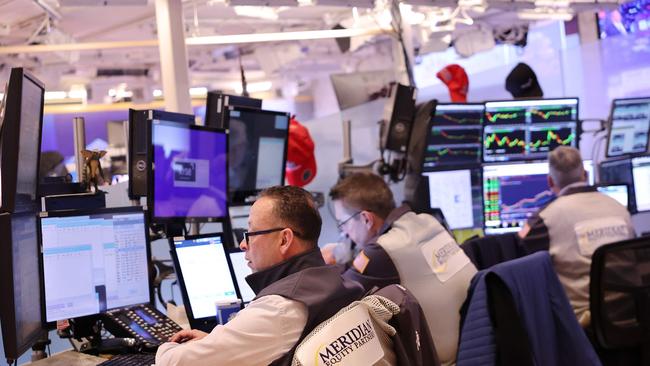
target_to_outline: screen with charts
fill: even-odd
[[[216,317],[216,302],[234,301],[238,299],[235,287],[227,260],[222,234],[209,234],[193,238],[174,238],[172,250],[176,268],[176,272],[184,289],[184,297],[188,299],[192,316],[196,319]]]
[[[643,153],[647,151],[650,126],[650,98],[639,98],[637,99],[617,99],[613,101],[611,115],[611,123],[607,146],[607,156],[610,157],[635,153]]]
[[[597,186],[597,190],[602,193],[614,199],[622,205],[629,209],[629,201],[628,184],[602,184]]]
[[[227,134],[222,130],[179,123],[154,120],[152,126],[153,189],[149,189],[148,203],[152,208],[152,221],[161,222],[178,220],[189,221],[209,221],[227,216],[227,169]]]
[[[245,252],[232,250],[229,254],[235,275],[238,286],[242,297],[242,301],[245,303],[252,301],[255,296],[255,294],[248,284],[245,279],[248,275],[252,274],[252,271],[247,262],[245,258]]]
[[[539,162],[537,163],[519,163],[495,165],[484,165],[483,170],[484,224],[486,234],[491,234],[518,231],[533,214],[553,200],[555,196],[548,186],[547,178],[548,172],[548,162]],[[594,181],[593,166],[591,160],[585,160],[584,166],[589,178],[588,182],[592,185]]]
[[[452,170],[423,173],[423,175],[427,178],[429,187],[429,204],[431,208],[441,208],[450,229],[481,228],[482,224],[481,170],[477,168],[474,169]]]
[[[247,197],[255,194],[261,190],[272,186],[284,184],[284,176],[289,124],[289,114],[285,113],[231,106],[227,111],[229,131],[229,154],[228,158],[229,168],[229,190],[232,202],[244,202]]]
[[[442,167],[447,167],[481,163],[481,144],[482,122],[484,110],[484,104],[438,104],[435,109],[430,121],[423,159],[423,171],[430,171]]]
[[[46,318],[48,322],[100,313],[114,308],[150,302],[148,250],[144,212],[129,208],[100,210],[96,213],[86,214],[67,213],[61,214],[45,214],[40,219]]]
[[[645,156],[643,157],[637,157],[632,159],[632,169],[634,184],[635,199],[637,212],[650,211],[650,156]]]
[[[485,110],[483,136],[483,161],[488,162],[545,159],[548,153],[556,147],[563,145],[578,147],[579,126],[578,121],[578,99],[574,98],[562,99],[528,100],[492,102],[485,102]]]

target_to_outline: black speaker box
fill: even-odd
[[[386,104],[384,115],[384,130],[382,134],[382,147],[387,150],[406,153],[409,145],[415,112],[416,88],[399,84],[391,84],[389,99]]]

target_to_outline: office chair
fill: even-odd
[[[591,320],[595,341],[605,365],[650,365],[650,237],[643,237],[601,246],[595,251],[592,257],[590,280],[590,302]]]

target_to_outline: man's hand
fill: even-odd
[[[321,253],[326,264],[330,265],[334,265],[337,263],[336,258],[334,253],[335,249],[339,244],[337,243],[330,243],[328,244],[327,244],[321,248]]]
[[[169,340],[170,342],[183,343],[195,340],[199,340],[203,338],[209,334],[199,330],[191,330],[182,330],[173,335]]]

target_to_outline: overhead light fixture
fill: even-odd
[[[46,91],[44,95],[44,100],[58,100],[65,99],[67,96],[67,92],[63,91]]]
[[[247,84],[247,91],[250,93],[254,93],[263,92],[271,90],[272,86],[272,82],[270,81],[263,81],[261,82],[252,82]],[[237,94],[241,94],[243,91],[241,84],[237,83],[234,88]]]
[[[203,97],[207,95],[208,89],[205,87],[194,87],[189,89],[189,93],[191,97]]]
[[[234,6],[233,8],[236,14],[241,16],[264,19],[269,20],[278,20],[279,16],[277,10],[269,7],[253,6]]]
[[[329,30],[307,31],[267,33],[259,33],[235,35],[214,36],[194,37],[186,39],[186,44],[191,46],[204,45],[231,44],[271,42],[305,40],[326,39],[376,35],[383,33],[385,31],[380,28],[369,28],[363,29],[351,28],[349,29],[335,29]]]
[[[532,9],[528,9],[520,10],[517,14],[520,19],[527,20],[551,20],[570,21],[574,15],[570,9],[564,9],[542,8],[536,8]]]
[[[569,8],[570,4],[571,3],[567,0],[535,0],[534,4],[538,8]]]
[[[297,0],[298,6],[310,6],[315,5],[314,0]]]
[[[163,94],[162,90],[158,89],[154,89],[152,93],[154,98],[162,97],[163,95]]]

